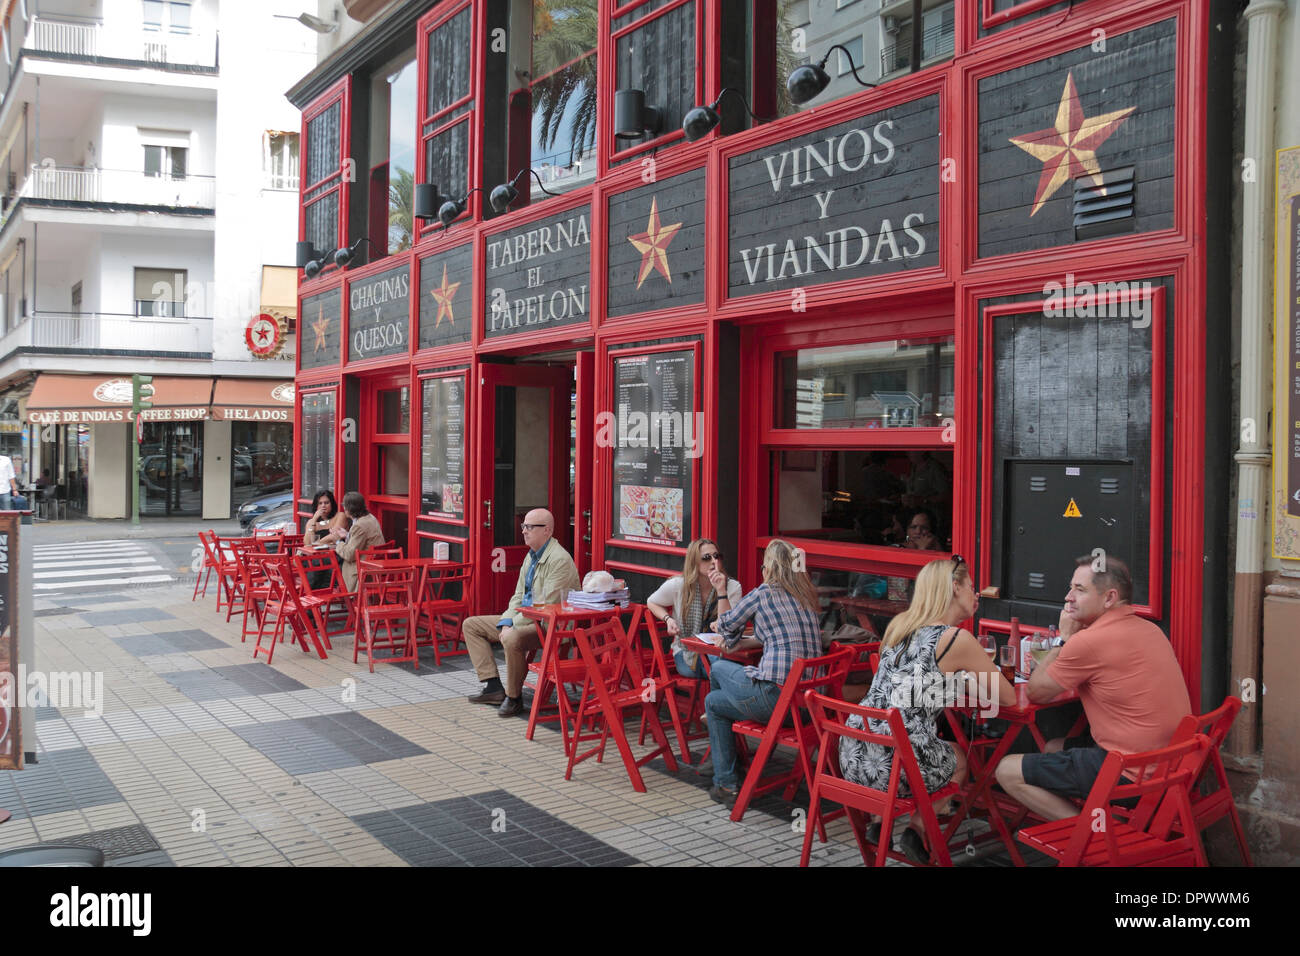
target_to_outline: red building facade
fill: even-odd
[[[602,567],[628,579],[637,600],[679,567],[690,539],[712,537],[746,588],[759,583],[761,550],[776,535],[800,544],[819,587],[879,602],[861,623],[878,628],[924,562],[956,551],[972,562],[983,597],[978,627],[991,632],[1055,622],[1076,555],[1104,551],[1130,562],[1138,606],[1169,633],[1196,706],[1207,709],[1226,692],[1226,525],[1221,506],[1228,459],[1227,256],[1214,244],[1226,231],[1227,127],[1232,15],[1212,0],[984,0],[864,5],[865,39],[894,37],[875,69],[872,42],[844,44],[877,86],[853,86],[832,30],[781,2],[684,0],[546,4],[449,0],[395,5],[290,92],[303,111],[302,234],[320,270],[300,283],[297,486],[304,515],[315,490],[362,491],[390,537],[423,554],[440,542],[477,563],[476,602],[484,613],[504,607],[524,554],[518,523],[529,507],[548,507],[581,572]],[[786,74],[826,55],[832,87],[800,108],[789,100]],[[716,103],[723,88],[739,89],[758,121],[730,94],[718,103],[719,127],[692,143],[679,125],[691,107]],[[615,137],[618,92],[644,92],[643,134]],[[415,184],[433,184],[450,224],[411,216]],[[894,546],[916,512],[927,512],[935,537],[927,550]],[[594,17],[590,42],[544,44]],[[503,213],[488,198],[510,178],[520,194]]]

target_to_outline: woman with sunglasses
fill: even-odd
[[[702,538],[691,542],[687,550],[682,574],[667,580],[648,598],[646,604],[650,613],[663,623],[672,641],[671,649],[678,675],[707,680],[708,674],[698,654],[682,649],[680,638],[696,636],[723,612],[731,609],[742,597],[741,583],[726,576],[723,566],[723,556],[713,541]]]
[[[937,681],[943,686],[943,676],[961,671],[977,676],[975,686],[991,697],[996,692],[1000,706],[1015,704],[1017,694],[972,634],[959,625],[973,616],[979,602],[968,566],[960,555],[928,562],[919,572],[910,608],[891,619],[881,645],[879,667],[861,706],[878,709],[898,707],[927,789],[931,794],[951,782],[963,782],[968,768],[965,756],[954,744],[937,737],[936,724],[946,705],[957,703],[925,691]],[[842,738],[839,757],[844,779],[882,792],[889,789],[893,750],[877,744]],[[914,814],[900,841],[905,854],[916,863],[929,862],[920,817]],[[870,732],[889,734],[887,723],[870,719]],[[912,793],[905,778],[899,782],[899,796],[906,797]],[[846,725],[863,730],[860,716],[849,716]],[[937,814],[949,813],[948,800],[934,806]],[[878,824],[868,836],[873,842],[879,839]]]

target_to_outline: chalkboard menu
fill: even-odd
[[[311,497],[321,490],[334,490],[334,440],[336,424],[335,395],[333,391],[302,394],[299,424],[299,439],[301,451],[300,478],[300,496]]]
[[[702,416],[694,411],[695,352],[691,349],[620,357],[614,360],[615,411],[598,420],[597,442],[614,446],[613,521],[612,537],[620,540],[671,546],[686,546],[692,533],[694,463],[699,457],[703,442]]]
[[[302,299],[301,318],[298,326],[300,367],[304,369],[336,365],[340,362],[340,339],[342,312],[342,290],[337,288]]]
[[[461,375],[426,379],[422,383],[423,429],[421,439],[421,512],[455,521],[463,521],[465,513],[465,473],[464,450],[465,428],[465,378]]]
[[[0,769],[21,770],[23,753],[20,728],[20,710],[26,688],[18,685],[15,678],[19,671],[18,651],[19,641],[19,623],[17,615],[17,592],[19,541],[19,515],[14,513],[0,515],[0,679],[7,682],[0,697]]]
[[[408,349],[409,317],[409,270],[405,265],[352,283],[349,288],[349,360],[354,361],[381,356],[406,353]]]
[[[608,289],[607,314],[612,317],[704,301],[705,224],[704,209],[705,175],[702,167],[609,198]]]
[[[486,242],[485,339],[589,322],[590,237],[589,230],[590,206],[585,205],[488,237]]]
[[[420,295],[418,310],[418,346],[420,349],[470,341],[472,307],[473,271],[472,242],[453,249],[425,257],[419,261]]]
[[[940,160],[938,95],[932,95],[862,116],[841,124],[735,156],[729,160],[729,244],[728,293],[731,298],[939,265]]]

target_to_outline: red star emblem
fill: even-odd
[[[441,285],[431,290],[431,294],[438,306],[438,310],[435,319],[435,329],[439,326],[445,314],[451,325],[454,325],[453,301],[461,282],[448,284],[447,267],[444,262],[444,270]]]
[[[681,222],[666,226],[661,226],[657,206],[657,196],[653,200],[646,231],[641,234],[630,236],[628,241],[643,255],[638,275],[638,290],[652,271],[657,271],[672,283],[667,257],[667,248],[675,234],[683,226]]]
[[[270,335],[270,330],[265,322],[258,325],[256,333],[260,343],[266,343]]]
[[[330,325],[331,320],[323,317],[323,304],[318,313],[318,319],[310,324],[315,336],[313,347],[313,353],[326,348],[326,342],[325,337]]]
[[[1031,216],[1068,180],[1091,175],[1094,184],[1105,193],[1095,151],[1137,107],[1132,107],[1088,118],[1084,116],[1071,71],[1067,76],[1054,127],[1009,139],[1016,145],[1044,163]]]

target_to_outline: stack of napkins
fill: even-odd
[[[566,603],[576,608],[596,610],[606,610],[615,607],[626,608],[630,602],[630,596],[629,589],[625,586],[613,590],[598,592],[591,592],[579,590],[572,590],[568,592]]]

